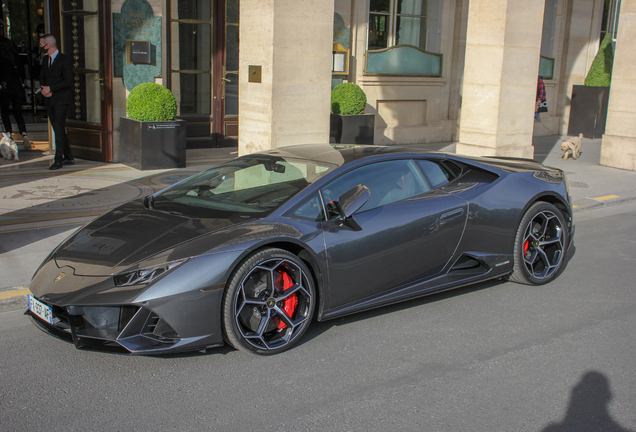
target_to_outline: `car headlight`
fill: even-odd
[[[187,259],[170,262],[155,266],[125,272],[113,276],[114,280],[116,286],[125,286],[143,284],[148,284],[161,277],[187,261]]]

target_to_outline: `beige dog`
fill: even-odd
[[[578,137],[574,137],[567,141],[563,142],[561,149],[564,153],[563,160],[567,160],[570,156],[570,152],[572,153],[572,157],[575,161],[581,154],[580,149],[583,135],[581,132]]]

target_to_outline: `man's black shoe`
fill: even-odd
[[[55,162],[57,163],[53,163],[49,168],[49,170],[55,170],[59,169],[63,167],[63,164],[61,163]]]
[[[62,164],[65,165],[71,165],[75,164],[75,160],[73,159],[68,159],[64,158],[62,161]]]

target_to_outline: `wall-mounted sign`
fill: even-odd
[[[249,65],[248,68],[248,72],[249,76],[248,78],[248,82],[259,83],[261,83],[261,73],[262,67],[259,65]]]
[[[161,34],[161,17],[155,16],[152,7],[147,0],[125,0],[121,7],[121,13],[113,13],[113,77],[123,77],[123,82],[126,89],[131,90],[140,83],[154,82],[155,78],[162,77],[161,60],[162,45]],[[133,51],[137,51],[139,57],[133,53],[131,58],[131,53],[129,41],[146,42],[150,45],[134,47]],[[149,61],[145,56],[144,51],[150,55]],[[135,61],[137,59],[144,61]]]
[[[151,42],[148,40],[127,40],[127,63],[142,64],[151,64]]]
[[[332,70],[332,74],[337,75],[348,75],[349,71],[349,50],[345,48],[341,43],[335,42],[333,45],[333,55]]]

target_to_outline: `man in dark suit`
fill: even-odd
[[[47,54],[43,59],[40,77],[41,93],[44,97],[48,116],[55,134],[55,143],[56,147],[54,163],[48,168],[52,170],[60,169],[63,165],[71,165],[75,162],[65,128],[66,119],[73,100],[73,87],[74,79],[72,59],[58,51],[55,36],[48,34],[42,36],[39,41],[41,49]]]

